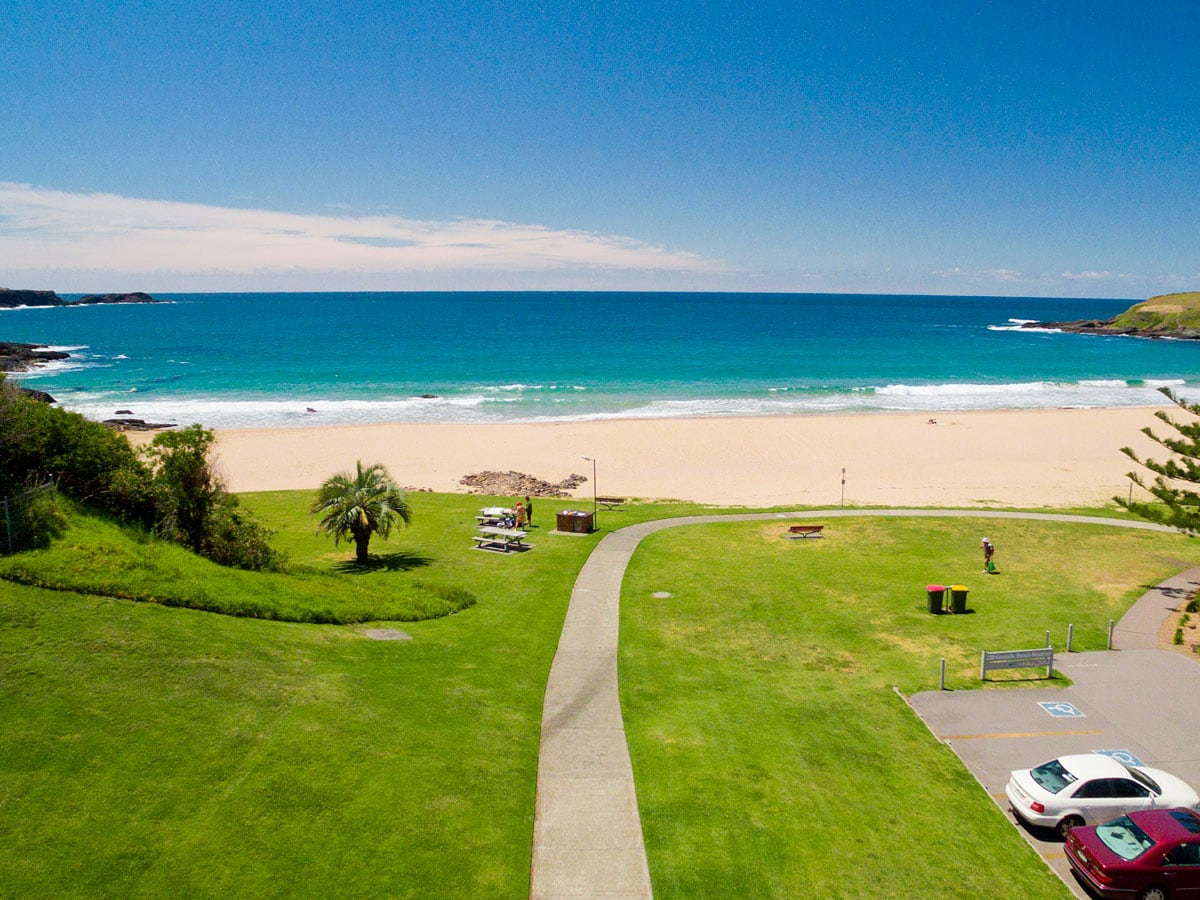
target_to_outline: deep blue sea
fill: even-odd
[[[1200,384],[1200,343],[1075,335],[1017,329],[1018,322],[1110,317],[1130,305],[1129,300],[794,294],[615,293],[329,293],[157,295],[168,304],[0,310],[0,339],[42,343],[71,350],[70,361],[21,378],[23,384],[51,392],[64,406],[101,419],[123,409],[148,420],[222,428],[379,422],[469,422],[767,414],[1149,405],[1161,402],[1156,386]]]

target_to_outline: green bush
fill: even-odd
[[[270,545],[271,532],[261,525],[240,507],[235,496],[223,493],[210,513],[201,550],[203,556],[220,565],[255,571],[281,571],[286,557]]]
[[[28,547],[43,548],[49,546],[52,539],[59,537],[66,531],[67,521],[57,504],[54,491],[50,490],[36,496],[24,509],[25,533],[24,545]]]
[[[129,521],[151,524],[153,506],[146,493],[148,474],[135,451],[124,436],[82,416],[26,397],[10,384],[0,382],[0,496],[13,495],[29,483],[39,483],[51,478],[65,495]]]
[[[1176,629],[1174,637],[1174,644],[1178,645],[1182,645],[1184,642],[1184,629],[1180,627]]]
[[[1185,606],[1185,610],[1190,613],[1200,612],[1200,597],[1194,596]]]

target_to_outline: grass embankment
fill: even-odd
[[[662,532],[644,541],[627,574],[623,592],[620,667],[623,708],[656,896],[969,897],[1004,895],[1058,898],[1066,893],[946,747],[939,745],[894,692],[937,689],[939,658],[946,658],[950,688],[977,687],[979,651],[1042,646],[1046,629],[1061,649],[1068,624],[1075,623],[1075,650],[1104,648],[1109,618],[1117,618],[1148,586],[1200,560],[1200,546],[1178,535],[1023,520],[831,519],[824,540],[786,540],[784,523],[720,524]],[[927,612],[926,583],[969,585],[969,616],[932,616]],[[996,542],[1000,575],[981,576],[980,534]],[[1034,680],[1036,672],[1014,669],[1011,677]]]
[[[421,560],[403,551],[386,552],[360,571],[350,561],[322,567],[294,566],[290,573],[252,572],[219,566],[180,547],[76,509],[70,513],[67,533],[49,548],[0,559],[0,578],[31,586],[182,607],[242,617],[312,623],[345,624],[376,620],[410,621],[448,615],[474,604],[475,596],[459,587],[413,579],[366,578],[372,569],[402,569],[420,565]],[[388,546],[377,540],[379,550]]]

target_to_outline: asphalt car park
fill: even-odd
[[[1152,649],[1132,649],[1058,655],[1054,667],[1074,682],[1065,689],[945,691],[926,692],[909,697],[910,704],[938,739],[949,745],[1037,851],[1078,897],[1088,897],[1070,872],[1061,837],[1051,830],[1032,829],[1013,817],[1004,790],[1013,770],[1028,768],[1067,754],[1103,752],[1130,763],[1151,766],[1169,771],[1195,787],[1200,787],[1200,664],[1180,654]]]

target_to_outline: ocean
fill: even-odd
[[[1200,385],[1200,343],[1079,335],[1020,329],[1020,322],[1107,318],[1131,305],[1129,300],[797,294],[465,292],[457,293],[262,293],[157,295],[165,304],[0,310],[0,338],[68,349],[71,359],[20,377],[21,384],[50,392],[64,406],[100,420],[123,410],[150,421],[224,428],[303,426],[383,422],[483,422],[915,411],[1154,405],[1163,400],[1155,388],[1170,384],[1187,395]]]

